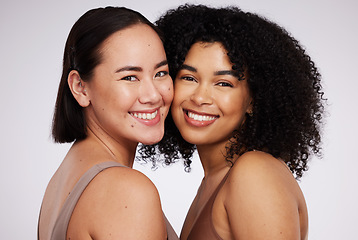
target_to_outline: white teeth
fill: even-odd
[[[154,111],[156,112],[150,113],[129,113],[133,116],[137,118],[147,120],[151,120],[155,118],[158,113],[158,110]]]
[[[201,115],[190,112],[188,112],[188,114],[189,118],[193,119],[197,121],[211,121],[217,118],[213,116],[203,115]]]

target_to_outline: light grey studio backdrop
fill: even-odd
[[[110,5],[125,6],[137,10],[154,22],[165,10],[187,1],[152,0],[100,1],[88,0],[70,1],[20,0],[6,1],[2,0],[0,10],[0,109],[1,113],[0,132],[0,238],[8,240],[16,239],[36,239],[37,220],[41,202],[47,183],[65,155],[69,145],[54,144],[50,137],[50,127],[60,74],[63,49],[66,38],[72,25],[83,13],[91,8]],[[300,183],[308,204],[310,219],[310,230],[309,239],[318,240],[357,239],[358,207],[357,186],[358,182],[357,131],[358,113],[357,102],[358,36],[357,26],[358,20],[358,3],[354,0],[270,0],[213,0],[211,1],[191,1],[191,3],[203,3],[217,6],[236,5],[244,9],[262,14],[283,26],[302,43],[317,64],[323,76],[325,91],[330,103],[324,138],[324,158],[320,160],[315,158],[311,161],[310,168]],[[187,210],[203,175],[199,161],[196,157],[190,174],[185,173],[181,164],[152,171],[149,165],[143,166],[135,163],[135,168],[147,174],[156,185],[160,193],[164,211],[179,234]]]

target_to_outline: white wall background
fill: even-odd
[[[175,0],[169,1],[165,0],[149,1],[141,0],[109,1],[79,0],[75,1],[65,0],[52,2],[43,0],[23,1],[18,0],[6,1],[2,0],[0,10],[0,161],[0,231],[1,239],[36,239],[37,220],[42,198],[48,181],[62,160],[69,146],[54,144],[50,137],[50,127],[57,89],[61,73],[61,64],[64,44],[71,26],[86,11],[95,7],[111,5],[128,7],[137,10],[154,22],[165,10],[187,1]],[[326,96],[330,103],[324,138],[324,159],[312,159],[310,169],[303,178],[300,184],[305,195],[309,209],[310,221],[310,240],[318,240],[357,239],[356,228],[358,221],[358,199],[357,186],[358,180],[357,145],[358,123],[357,105],[358,83],[357,79],[358,33],[357,29],[358,17],[358,3],[354,0],[291,0],[228,0],[191,1],[215,6],[236,5],[244,9],[262,14],[288,29],[303,44],[322,72]],[[152,171],[149,166],[134,165],[149,176],[158,187],[162,199],[163,209],[179,234],[187,210],[203,175],[198,159],[196,157],[190,175],[184,172],[181,164]]]

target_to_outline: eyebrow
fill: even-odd
[[[162,66],[168,65],[168,61],[166,60],[164,60],[159,63],[155,65],[155,69],[160,68]]]
[[[215,71],[214,74],[215,76],[230,75],[236,77],[238,77],[238,73],[236,71],[230,70],[222,70],[218,71]],[[179,70],[184,70],[182,69],[197,73],[197,69],[196,68],[186,64],[183,64],[180,68]]]
[[[125,71],[134,71],[141,72],[143,69],[141,67],[131,66],[127,66],[123,67],[115,71],[117,73]]]
[[[184,70],[182,69],[187,70],[193,72],[197,72],[197,69],[193,67],[186,64],[182,64],[182,65],[179,70]]]
[[[133,71],[140,72],[144,70],[140,67],[136,66],[126,66],[124,67],[123,67],[115,71],[115,73],[117,73],[125,71]],[[167,60],[164,60],[159,63],[155,65],[154,69],[157,69],[161,67],[162,66],[168,65],[168,64]]]
[[[238,77],[238,73],[236,71],[230,70],[221,70],[223,71],[218,71],[214,72],[214,75],[218,76],[225,75],[230,75],[236,77]]]

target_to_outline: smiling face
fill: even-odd
[[[85,108],[86,121],[91,129],[94,128],[100,129],[117,142],[141,142],[145,144],[152,144],[160,141],[164,133],[164,121],[169,109],[173,96],[173,91],[172,80],[169,75],[165,52],[161,40],[152,28],[144,24],[138,24],[112,34],[105,42],[103,42],[99,52],[101,57],[101,63],[95,67],[93,77],[90,81],[86,82],[84,87],[90,104]]]
[[[250,111],[251,105],[251,99],[247,82],[246,80],[239,81],[237,75],[232,69],[232,65],[225,49],[221,43],[203,43],[199,42],[192,45],[186,57],[182,67],[178,73],[175,80],[175,94],[171,110],[174,121],[184,139],[189,142],[198,146],[225,143],[229,140],[234,130],[239,128],[245,118],[245,113]]]

